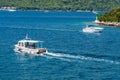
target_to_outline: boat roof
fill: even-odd
[[[28,38],[28,33],[25,38],[25,39],[19,41],[17,42],[21,42],[26,43],[26,42],[31,43],[42,43],[44,41],[32,40],[30,39],[32,38]]]
[[[43,41],[31,40],[21,40],[19,42],[27,43],[25,42],[32,43],[36,43],[43,42]]]

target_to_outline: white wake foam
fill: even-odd
[[[48,59],[56,58],[62,60],[62,61],[66,61],[71,62],[71,60],[69,59],[64,58],[57,56],[53,54],[54,55],[42,55],[42,56],[47,58]]]
[[[103,59],[91,57],[87,57],[79,55],[73,55],[61,53],[48,53],[50,52],[46,53],[45,57],[46,55],[46,57],[50,57],[59,59],[67,61],[72,61],[77,60],[75,61],[80,60],[93,61],[103,62],[115,64],[120,64],[120,62],[111,60]]]

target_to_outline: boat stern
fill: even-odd
[[[38,54],[43,54],[47,52],[47,49],[43,48],[42,48],[38,49],[37,55]]]

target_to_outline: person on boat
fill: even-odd
[[[35,43],[32,44],[32,45],[33,50],[34,49],[36,48]]]
[[[29,43],[27,41],[25,44],[25,47],[29,47]]]

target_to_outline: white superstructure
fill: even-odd
[[[15,47],[14,51],[17,52],[23,53],[36,54],[43,54],[47,52],[47,49],[46,48],[42,48],[42,45],[43,41],[32,40],[26,36],[26,38],[22,40],[18,41],[18,42],[15,46]]]

